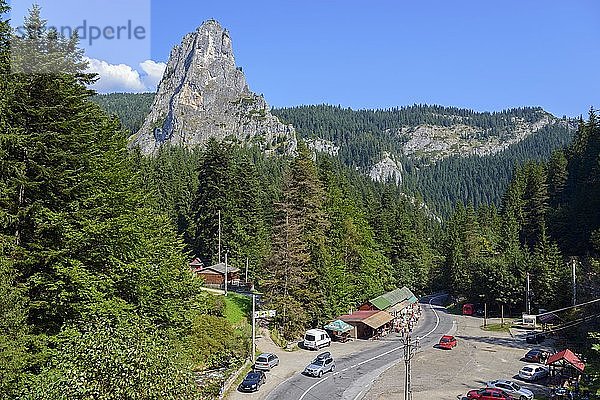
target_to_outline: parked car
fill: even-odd
[[[494,380],[486,383],[487,388],[494,388],[499,389],[511,396],[515,399],[522,400],[532,400],[534,395],[533,392],[527,389],[522,387],[516,383],[512,381],[506,380]]]
[[[541,363],[541,364],[545,363],[549,355],[550,354],[546,351],[538,348],[535,348],[530,350],[525,354],[524,359],[525,361],[530,362]]]
[[[270,370],[275,366],[279,365],[279,361],[278,357],[274,354],[270,353],[263,353],[258,356],[256,360],[254,368],[258,370]]]
[[[469,399],[488,400],[513,400],[513,398],[508,394],[504,392],[500,389],[490,388],[481,388],[483,389],[472,390],[468,392],[466,397]]]
[[[542,343],[545,339],[545,335],[543,332],[537,331],[531,331],[533,332],[528,332],[526,336],[526,341],[527,343],[536,344]]]
[[[304,370],[304,374],[321,378],[324,373],[330,372],[329,371],[333,372],[335,369],[335,363],[332,357],[330,352],[325,352],[318,355]]]
[[[542,366],[538,364],[528,364],[521,369],[518,374],[520,378],[529,381],[534,381],[543,378],[547,376],[549,372],[547,366]]]
[[[451,349],[457,345],[457,339],[453,336],[447,335],[443,335],[438,344],[438,347],[444,349]]]
[[[308,349],[318,350],[323,347],[330,346],[331,342],[331,338],[329,336],[326,331],[319,329],[309,329],[305,334],[303,342],[303,346]]]
[[[253,392],[258,390],[261,385],[265,383],[266,379],[266,376],[264,372],[255,370],[248,373],[244,379],[239,386],[237,390],[244,392]]]

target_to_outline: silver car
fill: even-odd
[[[263,353],[258,356],[255,363],[255,369],[260,370],[265,370],[269,371],[275,366],[279,365],[279,361],[278,357],[274,354],[270,353]]]
[[[330,353],[326,352],[318,355],[304,370],[304,374],[320,378],[325,373],[335,370],[335,363]]]
[[[547,367],[545,366],[531,364],[527,364],[521,369],[518,374],[520,378],[529,381],[534,381],[543,378],[547,376],[549,372]]]
[[[519,400],[532,400],[534,395],[532,391],[522,387],[516,383],[512,381],[506,380],[494,380],[486,383],[486,387],[500,389],[512,397]]]

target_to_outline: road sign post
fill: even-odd
[[[256,321],[255,300],[256,296],[254,293],[252,296],[252,352],[251,357],[252,363],[254,366],[255,360],[255,354],[256,350],[255,339],[255,319]]]
[[[256,296],[254,293],[252,296],[252,363],[254,364],[255,360],[256,344],[255,346],[256,326],[255,328],[256,323],[256,319],[265,318],[271,318],[276,316],[276,310],[266,310],[256,311]]]

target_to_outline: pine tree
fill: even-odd
[[[272,247],[271,256],[266,260],[265,274],[260,281],[260,286],[264,293],[264,298],[269,306],[277,310],[278,314],[275,321],[285,338],[293,338],[302,331],[310,319],[305,306],[308,301],[314,297],[310,287],[315,278],[313,271],[309,270],[310,255],[302,234],[302,226],[299,221],[301,217],[287,199],[277,205],[277,213],[276,222],[273,228]]]

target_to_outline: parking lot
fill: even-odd
[[[538,347],[553,350],[552,341],[548,340],[538,346],[525,343],[525,331],[511,330],[511,333],[503,332],[485,331],[480,328],[483,321],[480,317],[454,316],[456,322],[454,335],[458,338],[458,346],[451,350],[431,348],[421,349],[412,360],[412,387],[414,400],[434,400],[461,399],[468,390],[483,387],[487,381],[498,379],[509,379],[533,391],[536,398],[544,398],[550,392],[542,383],[530,383],[519,380],[518,371],[527,363],[520,360],[529,348]],[[372,400],[404,399],[403,391],[405,368],[403,362],[390,368],[374,382],[364,399]],[[490,320],[491,323],[499,323],[499,320]]]

